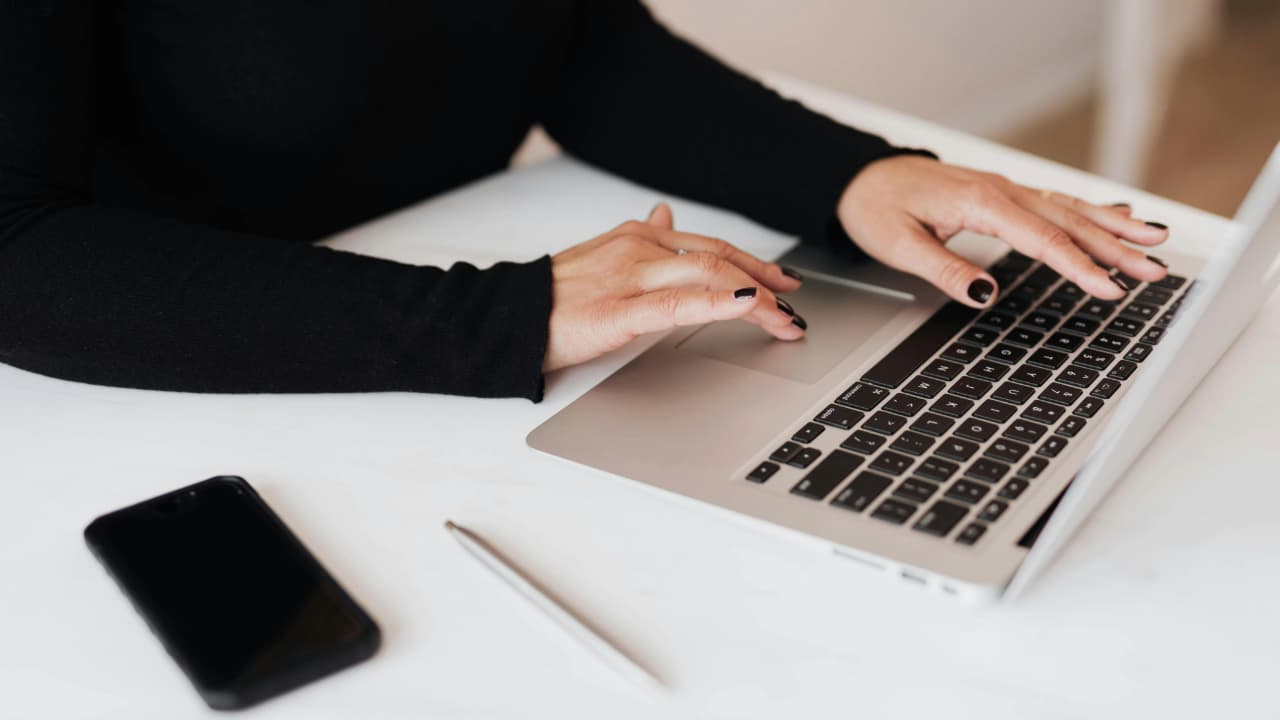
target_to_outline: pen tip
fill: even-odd
[[[446,519],[444,523],[444,527],[448,530],[454,530],[458,527],[450,520]]]

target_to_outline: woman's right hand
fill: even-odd
[[[552,258],[553,298],[548,345],[542,369],[549,371],[586,361],[622,346],[642,334],[728,319],[742,319],[753,323],[780,340],[796,340],[803,337],[806,323],[777,293],[794,291],[802,284],[798,275],[774,263],[765,262],[721,240],[674,230],[670,207],[660,203],[645,222],[629,221],[598,237],[560,252]]]

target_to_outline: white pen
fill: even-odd
[[[621,676],[645,688],[662,688],[662,682],[606,640],[540,589],[535,582],[502,558],[500,554],[474,533],[454,523],[449,519],[443,524],[464,549],[514,590],[534,607],[540,610],[571,637],[606,665]]]

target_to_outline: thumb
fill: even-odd
[[[890,265],[900,270],[919,276],[937,287],[953,299],[969,307],[986,308],[994,302],[1000,290],[995,280],[989,273],[949,250],[932,235],[916,222],[908,222],[899,230],[906,235],[898,242],[899,246]]]
[[[651,211],[646,221],[650,225],[669,230],[673,229],[673,215],[670,207],[664,202],[659,202]]]

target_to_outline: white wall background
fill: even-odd
[[[776,71],[978,134],[995,137],[1072,102],[1093,87],[1101,53],[1108,0],[644,0],[665,23],[736,66],[752,72]]]

